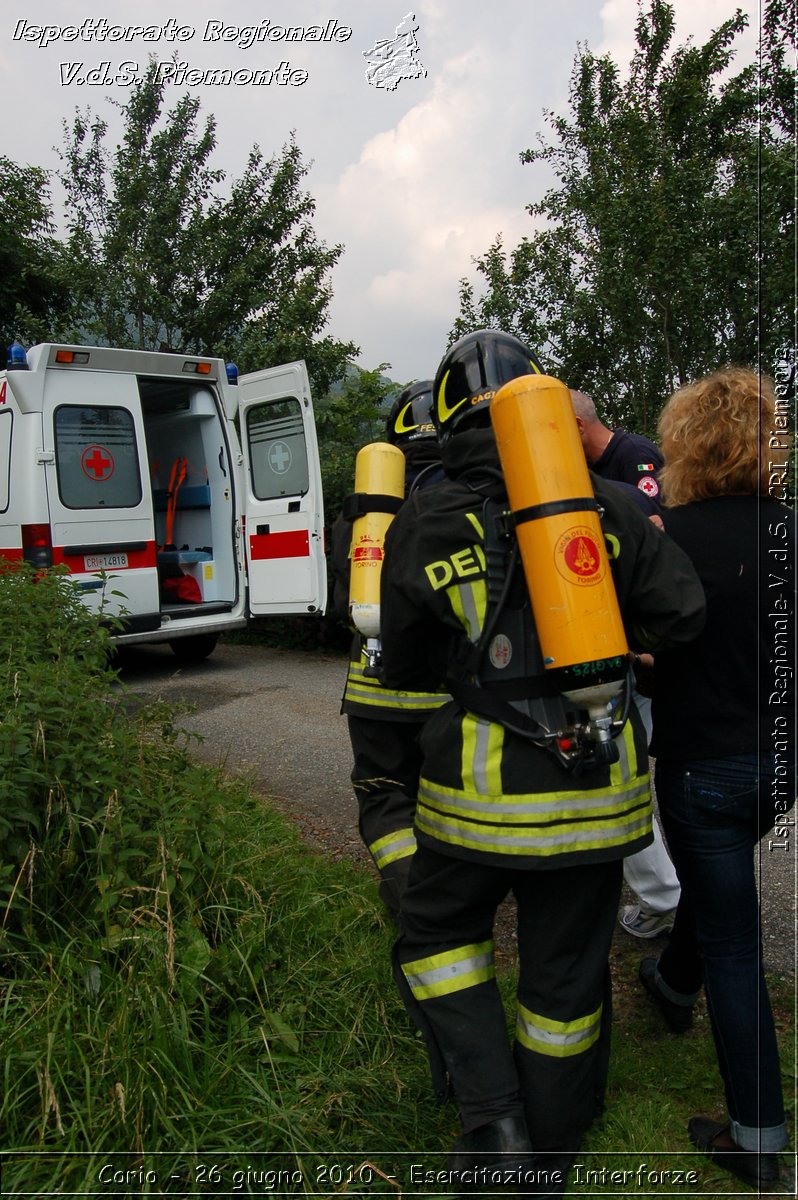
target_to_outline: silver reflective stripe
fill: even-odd
[[[527,1049],[551,1057],[569,1057],[586,1051],[598,1040],[601,1029],[602,1006],[588,1016],[569,1022],[559,1022],[532,1013],[527,1009],[519,1005],[516,1034],[518,1042]]]
[[[625,808],[629,802],[648,796],[650,788],[647,776],[643,781],[620,792],[614,791],[595,793],[570,793],[552,794],[542,793],[538,796],[519,796],[516,800],[500,799],[473,799],[451,790],[438,789],[426,780],[421,781],[419,795],[443,807],[487,817],[505,815],[520,820],[527,816],[567,815],[571,813],[580,813],[584,817],[588,812],[605,813],[610,809]],[[546,799],[546,795],[553,795],[553,799]]]
[[[420,694],[398,693],[380,689],[347,685],[344,698],[349,701],[375,707],[382,707],[422,713],[435,711],[446,703],[450,697]]]
[[[488,793],[490,789],[488,775],[490,726],[488,722],[480,720],[474,723],[474,749],[472,765],[473,775],[473,781],[475,788],[481,792]]]
[[[376,841],[369,846],[369,850],[377,867],[381,869],[390,863],[412,855],[416,849],[416,840],[412,829],[406,828],[394,832]]]
[[[467,989],[494,977],[495,971],[492,940],[478,945],[472,945],[403,964],[402,969],[414,996],[418,1000],[442,996]]]
[[[541,830],[525,833],[512,832],[513,826],[498,826],[488,827],[446,818],[422,805],[420,799],[416,817],[417,828],[433,837],[453,844],[500,853],[548,852],[555,853],[562,849],[590,850],[631,841],[651,828],[651,810],[622,822],[617,820],[604,823],[598,828],[581,824],[567,832],[548,834]]]
[[[470,641],[475,643],[479,638],[481,631],[481,624],[473,584],[469,583],[461,583],[454,589],[458,594],[463,617],[466,623],[466,630]]]
[[[403,691],[384,688],[378,681],[363,675],[363,668],[350,663],[345,689],[345,699],[374,706],[398,707],[410,710],[435,710],[447,702],[450,698],[447,694]]]

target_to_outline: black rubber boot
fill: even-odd
[[[547,1172],[541,1173],[540,1164],[533,1152],[532,1146],[523,1116],[512,1116],[498,1119],[462,1135],[453,1146],[447,1164],[453,1186],[458,1186],[463,1194],[495,1191],[518,1195],[529,1195],[550,1197],[560,1193],[551,1191]]]

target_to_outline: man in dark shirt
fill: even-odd
[[[662,528],[661,494],[657,480],[651,472],[663,466],[663,457],[656,445],[644,437],[627,433],[621,429],[610,431],[598,418],[593,400],[585,393],[571,390],[571,399],[586,458],[593,473],[611,482],[616,489],[626,492],[649,519]],[[632,936],[649,939],[667,931],[672,927],[680,892],[680,885],[660,832],[659,825],[655,820],[653,827],[654,840],[651,845],[624,860],[624,880],[636,895],[637,903],[623,906],[619,915],[620,926]],[[651,699],[635,690],[634,697],[651,740]]]
[[[645,436],[629,433],[619,427],[611,430],[600,421],[593,399],[583,392],[571,389],[571,396],[576,420],[586,457],[591,470],[602,478],[631,484],[659,505],[661,498],[657,475],[663,464],[663,457],[657,446]]]

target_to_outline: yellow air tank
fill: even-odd
[[[545,666],[558,690],[596,717],[619,692],[626,674],[628,648],[594,495],[568,389],[560,380],[540,375],[520,376],[501,387],[491,402],[490,412]]]
[[[372,443],[362,448],[357,455],[355,467],[355,493],[362,502],[363,513],[354,520],[352,533],[349,608],[352,623],[367,640],[367,655],[372,656],[379,650],[376,644],[380,631],[380,584],[385,536],[396,509],[404,497],[405,457],[401,450],[388,443]],[[369,496],[373,507],[369,507]]]

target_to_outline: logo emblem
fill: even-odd
[[[489,659],[494,668],[501,670],[506,668],[510,663],[512,656],[512,644],[505,634],[498,634],[492,639],[489,649]]]
[[[640,480],[637,486],[643,493],[652,498],[657,496],[659,493],[659,486],[656,480],[652,477],[647,477]]]
[[[555,564],[559,572],[568,582],[583,586],[592,586],[602,581],[605,573],[599,549],[594,532],[586,527],[577,526],[565,531],[559,538],[554,550]]]
[[[353,566],[373,566],[382,562],[383,558],[383,548],[381,544],[373,539],[366,535],[357,546],[353,546],[352,553],[352,562]]]
[[[105,481],[113,475],[115,468],[115,462],[113,456],[107,448],[99,444],[90,444],[83,452],[81,456],[81,468],[86,476],[95,481]]]
[[[418,428],[418,424],[408,424],[405,419],[409,410],[412,410],[412,405],[413,401],[411,400],[404,406],[398,415],[395,424],[395,432],[398,434],[410,433]]]
[[[268,455],[269,464],[272,470],[278,474],[284,474],[290,469],[293,457],[290,447],[283,441],[275,441],[269,450]]]
[[[441,425],[445,424],[454,414],[460,407],[466,403],[469,397],[464,397],[450,407],[446,402],[445,395],[446,387],[450,372],[447,371],[441,383],[437,399],[438,414]]]

